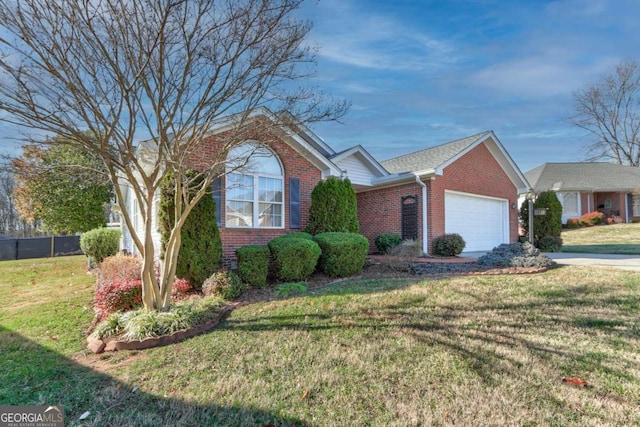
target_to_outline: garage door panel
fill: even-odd
[[[495,199],[469,194],[445,192],[445,233],[458,233],[463,237],[466,243],[465,251],[478,251],[489,250],[498,245],[509,241],[508,228],[508,201],[503,199]]]

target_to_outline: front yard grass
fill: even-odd
[[[632,223],[630,224],[621,224],[598,226],[575,229],[564,229],[561,236],[563,240],[562,252],[585,253],[619,254],[630,255],[640,255],[640,223]]]
[[[236,309],[217,329],[172,346],[97,356],[84,352],[83,332],[91,320],[89,309],[93,280],[84,274],[84,259],[78,258],[32,261],[20,265],[0,262],[0,297],[4,302],[0,316],[0,404],[58,404],[64,406],[67,425],[132,425],[301,426],[536,425],[566,426],[639,425],[640,417],[640,277],[631,271],[566,266],[537,275],[468,276],[434,279],[426,277],[346,281],[293,298],[253,304]],[[584,389],[563,384],[564,377],[579,377],[592,385]],[[74,274],[40,274],[47,269],[63,267]],[[86,411],[91,412],[83,421],[78,418]],[[35,274],[35,286],[29,279]]]

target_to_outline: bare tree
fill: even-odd
[[[311,24],[293,19],[292,15],[303,0],[58,0],[0,0],[0,28],[10,36],[0,40],[0,111],[5,121],[58,135],[99,155],[107,167],[125,223],[143,260],[143,301],[146,309],[165,309],[168,305],[181,238],[180,230],[193,206],[206,192],[216,174],[224,172],[229,151],[243,142],[251,113],[262,106],[274,111],[289,111],[293,115],[272,115],[309,121],[337,119],[347,110],[347,103],[328,100],[317,89],[300,87],[298,82],[311,76],[315,66],[315,50],[304,43]],[[155,250],[152,240],[152,208],[162,179],[169,171],[175,176],[175,225],[170,234],[158,279],[154,273]],[[187,171],[214,123],[231,113],[224,139],[213,159],[206,165],[200,165],[202,183],[196,195],[190,198]],[[144,225],[144,233],[137,234],[120,186],[123,181],[129,185],[136,197],[138,213]],[[148,138],[137,147],[141,134]],[[274,121],[262,121],[263,126],[272,126]],[[56,143],[53,138],[43,144]]]
[[[611,160],[618,164],[640,166],[640,66],[637,61],[630,59],[625,59],[611,72],[603,77],[596,83],[574,93],[575,109],[575,115],[569,120],[575,125],[587,131],[593,136],[593,140],[589,146],[590,160]]]

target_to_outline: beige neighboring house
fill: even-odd
[[[626,222],[640,221],[640,168],[609,163],[599,162],[585,162],[581,163],[545,163],[524,174],[535,194],[550,190],[556,191],[563,208],[562,220],[565,224],[569,218],[575,218],[589,212],[598,211],[603,213],[608,217],[617,217]]]

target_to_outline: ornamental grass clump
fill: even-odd
[[[246,289],[246,284],[243,283],[239,276],[231,271],[221,271],[215,273],[205,280],[202,286],[202,291],[204,295],[212,295],[220,297],[226,300],[233,300],[239,298]]]
[[[110,315],[96,327],[93,335],[100,339],[119,337],[126,340],[139,340],[171,334],[178,331],[188,329],[203,324],[208,321],[218,319],[226,304],[222,299],[211,296],[186,300],[171,304],[169,311],[165,312],[152,311],[148,312],[144,308],[124,313],[118,312]]]

